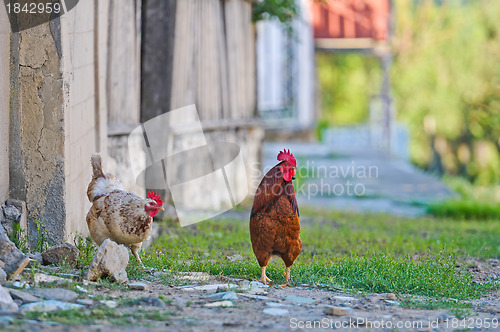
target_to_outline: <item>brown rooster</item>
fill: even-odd
[[[92,205],[87,215],[86,219],[92,239],[100,246],[104,240],[108,238],[119,244],[128,245],[141,266],[144,266],[138,254],[144,240],[148,238],[151,232],[152,226],[152,219],[160,210],[164,210],[162,201],[160,196],[152,192],[147,193],[148,198],[143,198],[134,193],[125,191],[121,183],[114,175],[103,172],[101,156],[98,154],[93,154],[91,158],[91,163],[93,171],[93,177],[87,189],[87,196]]]
[[[266,267],[271,257],[275,255],[282,258],[286,267],[286,280],[284,286],[288,285],[290,278],[290,268],[302,249],[302,242],[299,236],[300,230],[299,213],[293,185],[291,181],[295,178],[296,160],[289,150],[278,153],[277,159],[281,162],[270,170],[262,180],[256,192],[251,212],[250,223],[250,233],[253,250],[261,267],[261,277],[260,281],[266,284],[271,281],[266,275]]]

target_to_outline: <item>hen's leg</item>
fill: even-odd
[[[291,266],[290,266],[286,268],[286,272],[285,275],[286,279],[284,284],[281,285],[281,287],[285,287],[289,286],[290,276],[290,274]]]
[[[262,266],[261,269],[261,275],[260,282],[261,282],[266,285],[268,284],[266,283],[273,281],[267,277],[266,272],[266,266]]]
[[[131,250],[133,254],[139,263],[140,265],[143,269],[145,268],[143,264],[141,259],[140,258],[138,253],[142,245],[142,243],[137,243],[139,244],[134,244],[130,245]]]

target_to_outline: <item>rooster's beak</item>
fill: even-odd
[[[163,206],[159,208],[160,209],[158,210],[165,211],[164,207]]]

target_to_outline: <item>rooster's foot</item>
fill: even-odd
[[[266,285],[272,282],[272,280],[268,278],[265,271],[266,271],[266,266],[263,266],[261,269],[261,277],[259,281]]]

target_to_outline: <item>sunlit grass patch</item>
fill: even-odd
[[[500,204],[496,203],[487,202],[471,200],[457,199],[433,204],[429,205],[427,212],[432,215],[439,217],[446,217],[462,219],[482,219],[486,220],[493,219],[500,219]]]
[[[500,286],[497,280],[484,283],[473,282],[473,276],[469,271],[457,269],[457,260],[473,257],[499,257],[500,247],[497,240],[500,229],[499,223],[492,221],[458,221],[450,219],[419,218],[411,219],[380,215],[358,215],[323,212],[312,213],[304,208],[301,236],[304,248],[292,268],[292,285],[308,284],[328,289],[341,289],[348,292],[393,293],[403,295],[422,296],[428,299],[430,306],[465,308],[468,300],[476,299]],[[174,223],[168,224],[167,234],[155,242],[151,251],[145,255],[143,260],[146,265],[167,271],[174,276],[176,272],[190,271],[205,272],[213,275],[257,280],[260,275],[260,269],[252,252],[247,221],[220,220],[209,221],[183,228]],[[280,258],[274,258],[268,266],[267,273],[276,285],[284,282],[284,265]],[[422,306],[425,301],[419,304],[407,301],[406,305]],[[452,302],[435,302],[443,298]],[[238,260],[232,259],[237,254]]]

